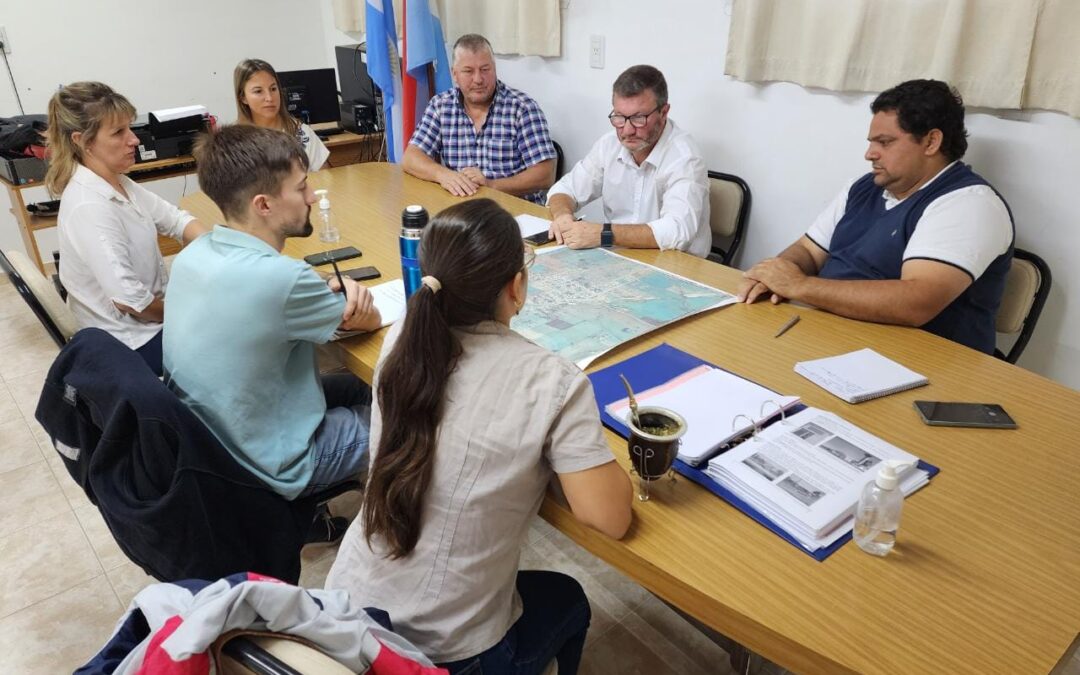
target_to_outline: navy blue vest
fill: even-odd
[[[824,278],[854,280],[884,280],[900,278],[904,251],[925,209],[936,199],[951,191],[970,186],[990,184],[965,164],[957,162],[929,185],[917,191],[890,210],[886,210],[883,189],[873,183],[873,174],[867,174],[855,182],[849,190],[845,213],[836,226],[829,247],[829,257],[818,275]],[[1000,304],[1006,276],[1012,262],[1013,248],[1011,243],[1009,249],[1001,255],[957,298],[922,328],[930,332],[992,355],[995,347],[994,319]]]

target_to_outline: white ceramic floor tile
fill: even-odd
[[[44,459],[38,443],[29,426],[20,416],[19,419],[0,424],[0,474],[15,469],[35,463]]]
[[[24,419],[28,421],[33,420],[42,389],[47,369],[46,363],[46,369],[15,375],[10,377],[4,376],[8,390]]]
[[[70,513],[71,509],[51,471],[44,460],[0,474],[0,537],[4,537],[23,529],[35,529],[42,520],[65,513]]]
[[[97,508],[88,503],[73,510],[102,567],[106,571],[113,570],[129,560],[120,548]]]
[[[622,675],[683,675],[676,665],[666,662],[649,648],[645,641],[650,636],[637,636],[626,626],[619,624],[606,633],[602,638],[586,645],[579,671],[579,675],[607,675],[615,673]]]
[[[99,575],[8,616],[0,620],[0,651],[4,656],[3,672],[25,675],[53,675],[57,673],[69,673],[89,660],[105,643],[111,635],[115,624],[123,611],[105,575]]]
[[[15,313],[8,317],[0,318],[0,346],[5,351],[16,348],[23,343],[36,341],[42,337],[48,337],[47,332],[34,314],[27,308],[25,312]]]
[[[46,599],[102,574],[102,569],[73,513],[69,509],[66,513],[46,519],[36,520],[33,526],[25,528],[0,539],[0,568],[5,571],[0,577],[0,618]]]
[[[16,377],[33,373],[43,373],[48,370],[60,350],[43,329],[35,338],[20,340],[4,346],[4,358],[0,360],[0,377],[9,382]]]
[[[127,561],[117,567],[107,571],[106,575],[120,604],[126,608],[137,593],[148,585],[158,583],[155,579],[146,574],[134,563]]]
[[[23,420],[21,412],[6,383],[0,378],[0,424],[16,420]]]
[[[46,457],[46,462],[69,505],[74,509],[84,506],[93,506],[81,488],[69,474],[59,454],[50,446],[39,446]]]
[[[321,557],[303,561],[299,584],[302,588],[320,589],[324,588],[325,580],[336,557],[337,548],[334,548]]]
[[[652,622],[635,613],[631,613],[621,623],[636,639],[643,642],[651,651],[659,656],[677,672],[686,675],[735,675],[731,669],[727,653],[712,643],[674,613],[663,622]]]

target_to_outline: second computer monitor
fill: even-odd
[[[310,124],[339,121],[340,113],[335,72],[333,68],[308,70],[278,72],[282,91],[282,102],[291,115]]]

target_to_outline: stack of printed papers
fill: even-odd
[[[929,472],[915,467],[918,458],[847,422],[834,414],[814,408],[807,408],[781,422],[775,422],[759,434],[709,461],[706,473],[715,481],[781,527],[810,552],[827,547],[852,530],[854,513],[863,488],[875,478],[885,460],[909,461],[912,467],[901,473],[900,486],[906,497],[928,483]]]

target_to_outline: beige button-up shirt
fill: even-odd
[[[500,641],[523,611],[515,586],[519,556],[529,526],[553,474],[581,471],[614,460],[603,436],[590,381],[575,365],[529,341],[493,320],[455,333],[464,350],[447,384],[445,408],[439,430],[431,483],[424,501],[420,539],[410,556],[396,561],[386,558],[377,538],[372,540],[373,550],[367,546],[360,517],[349,527],[325,587],[350,591],[353,603],[388,610],[396,631],[410,640],[435,662],[455,661],[481,653]],[[377,453],[382,424],[377,401],[372,410],[371,453]],[[401,327],[398,323],[387,338],[375,377],[378,384],[382,361]]]

